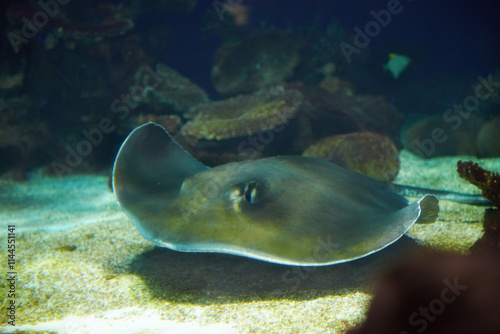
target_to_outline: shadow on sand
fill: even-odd
[[[410,252],[419,248],[413,239],[405,236],[395,243],[376,253],[354,261],[335,265],[316,267],[304,267],[280,265],[231,255],[210,253],[182,253],[158,247],[137,256],[130,265],[129,270],[142,278],[155,298],[171,301],[197,303],[215,302],[224,303],[260,299],[277,299],[284,298],[297,300],[315,298],[322,296],[344,294],[355,291],[369,292],[376,278],[388,268],[400,261]]]

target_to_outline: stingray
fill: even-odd
[[[367,177],[318,158],[291,156],[281,156],[248,161],[229,163],[212,168],[207,167],[190,155],[158,124],[148,123],[135,129],[124,142],[116,158],[113,173],[113,189],[121,208],[134,224],[142,236],[160,246],[183,252],[211,252],[232,254],[281,264],[318,266],[340,263],[364,257],[388,246],[405,234],[414,223],[432,223],[438,218],[438,199],[432,195],[425,195],[411,204],[403,197],[396,193],[394,185]]]

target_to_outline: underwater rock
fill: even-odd
[[[127,2],[122,4],[124,11],[133,18],[137,18],[146,15],[153,15],[153,19],[160,13],[173,16],[185,16],[192,12],[196,7],[199,1],[195,0],[167,0],[149,1],[147,2],[139,0],[128,0]]]
[[[339,45],[343,42],[351,43],[353,37],[342,28],[339,22],[336,18],[332,17],[326,25],[318,26],[314,25],[302,31],[303,37],[306,41],[305,45],[300,51],[300,62],[294,70],[294,79],[299,80],[308,86],[316,85],[323,79],[336,73],[340,73],[344,76],[349,74],[353,67],[358,67],[361,60],[369,57],[370,52],[369,48],[365,48],[363,53],[359,53],[348,62],[348,61]]]
[[[156,75],[160,77],[156,80],[151,80],[153,85],[144,85],[147,77],[151,78],[152,75],[150,67],[146,65],[141,66],[137,71],[135,78],[137,87],[144,87],[142,94],[145,100],[153,104],[158,104],[162,106],[166,105],[171,107],[177,111],[182,113],[187,111],[192,107],[201,103],[209,102],[208,96],[203,89],[191,81],[169,66],[159,63],[156,67]]]
[[[270,30],[251,34],[247,36],[237,44],[223,44],[216,52],[211,77],[216,90],[220,93],[226,95],[253,91],[267,87],[283,84],[285,80],[291,76],[300,59],[299,51],[303,44],[298,37],[289,32]]]
[[[319,86],[325,90],[331,93],[338,93],[342,94],[346,96],[355,96],[354,90],[354,86],[350,82],[340,79],[340,78],[327,75],[320,83]]]
[[[130,31],[134,28],[134,21],[126,17],[122,11],[123,7],[109,3],[96,3],[93,1],[64,3],[64,7],[57,4],[46,3],[40,11],[40,6],[33,3],[23,1],[16,4],[7,12],[11,26],[16,27],[24,24],[26,18],[43,17],[38,15],[42,13],[45,15],[50,14],[50,19],[43,24],[36,25],[38,31],[46,33],[43,42],[45,48],[49,50],[55,47],[61,40],[68,49],[74,49],[77,42],[86,45],[90,43],[99,42],[104,39],[123,35]],[[25,46],[22,43],[18,46]]]
[[[72,38],[76,40],[81,40],[87,42],[97,42],[103,39],[119,36],[125,34],[134,28],[134,24],[132,20],[128,19],[114,19],[109,21],[105,21],[98,23],[66,23],[64,31],[65,33],[64,38],[68,39]]]
[[[466,162],[458,161],[457,165],[457,169],[459,176],[482,190],[482,195],[493,203],[497,208],[495,209],[486,209],[485,213],[483,226],[485,231],[483,236],[477,241],[474,244],[470,249],[472,253],[493,257],[500,259],[500,174],[488,171],[482,168],[477,164],[470,161]]]
[[[123,7],[109,3],[96,3],[89,2],[84,4],[80,3],[72,3],[61,8],[62,14],[58,15],[61,34],[64,40],[71,39],[75,41],[82,41],[83,43],[98,42],[104,39],[123,35],[130,31],[134,28],[134,21],[124,16],[121,8]]]
[[[4,174],[3,177],[8,177],[17,180],[21,180],[25,178],[25,174],[27,170],[41,160],[39,156],[40,149],[46,142],[50,134],[46,122],[42,120],[34,101],[26,96],[20,96],[11,98],[4,100],[0,104],[0,156],[2,157],[0,161],[0,175]]]
[[[183,123],[181,117],[177,115],[166,115],[144,114],[140,114],[134,127],[150,122],[154,122],[159,124],[162,126],[172,135],[176,134],[180,129]]]
[[[115,93],[120,95],[123,101],[122,93],[128,90],[131,95],[137,93],[130,87],[135,81],[137,71],[143,64],[151,62],[151,57],[143,48],[144,42],[144,38],[134,34],[121,38],[110,39],[94,45],[89,48],[89,55],[102,59],[104,61],[109,72],[109,79],[113,88]],[[166,37],[163,42],[168,45],[168,40]],[[139,87],[143,87],[146,83],[141,82]],[[158,78],[154,77],[149,83]]]
[[[484,157],[500,157],[500,117],[495,117],[489,121],[484,124],[480,129],[476,139],[476,144],[478,151],[479,156]]]
[[[406,149],[422,158],[429,158],[441,156],[468,155],[477,155],[476,138],[483,121],[475,115],[471,115],[466,119],[459,118],[458,115],[452,122],[443,120],[443,116],[434,116],[426,118],[414,124],[409,128],[403,141]]]
[[[104,69],[99,72],[101,78],[109,80],[109,89],[113,94],[109,98],[116,98],[117,94],[124,103],[128,94],[120,95],[127,91],[131,94],[133,93],[128,88],[134,83],[137,70],[140,66],[146,63],[150,63],[152,58],[143,48],[146,44],[143,37],[136,34],[127,34],[126,36],[107,39],[87,45],[83,43],[74,46],[79,48],[77,53],[86,55],[87,58],[93,59],[97,59]],[[127,108],[133,108],[133,101],[127,101]],[[57,48],[53,51],[59,52],[61,48]],[[169,42],[165,37],[165,45]],[[141,82],[141,87],[145,85]],[[136,99],[136,95],[132,96]],[[134,94],[137,94],[134,90]]]
[[[193,136],[200,139],[214,139],[219,140],[250,135],[273,129],[284,124],[296,114],[302,101],[302,96],[298,91],[291,89],[286,89],[282,86],[263,89],[253,94],[241,95],[227,99],[198,105],[192,108],[190,112],[184,116],[192,119],[185,124],[182,129],[182,133],[187,136]]]
[[[315,71],[319,73],[324,77],[323,81],[333,78],[333,75],[337,69],[337,67],[335,63],[331,62],[327,62],[322,66]]]
[[[32,56],[33,59],[29,65],[29,74],[26,78],[24,86],[28,92],[36,99],[43,102],[40,107],[42,113],[50,114],[48,120],[52,129],[58,129],[54,132],[71,132],[71,137],[78,130],[101,120],[106,112],[111,113],[110,108],[111,85],[108,76],[108,65],[100,59],[90,57],[81,50],[82,52],[69,51],[64,48],[59,47],[49,51],[38,48]]]
[[[358,132],[342,135],[333,136],[322,139],[305,150],[303,156],[319,157],[335,163],[340,166],[383,181],[393,181],[399,171],[399,153],[397,148],[390,138],[373,132]]]
[[[488,94],[485,95],[485,99],[481,101],[480,112],[484,114],[493,116],[493,117],[498,115],[500,104],[500,91],[497,89],[488,89]],[[492,75],[490,73],[487,77],[482,79],[490,82],[500,82],[500,68],[497,68]],[[484,81],[480,80],[473,85],[469,91],[470,93],[474,93],[483,90],[485,86]]]
[[[0,90],[2,90],[2,95],[7,90],[16,89],[22,87],[25,78],[26,64],[26,58],[23,54],[15,57],[9,55],[6,48],[3,48],[0,52]]]
[[[398,333],[421,333],[490,334],[500,333],[500,285],[500,267],[497,261],[476,256],[424,251],[413,255],[387,273],[375,290],[375,294],[367,314],[367,318],[360,328],[347,332],[351,334]]]
[[[305,103],[301,110],[301,114],[309,119],[314,133],[321,137],[338,134],[367,131],[379,133],[388,136],[399,148],[400,144],[400,130],[402,122],[402,116],[383,96],[365,95],[356,95],[351,83],[332,77],[321,82],[321,87],[307,87],[298,83],[294,83],[287,86],[298,90],[303,94]]]
[[[22,109],[8,115],[3,110],[11,108],[10,102],[2,105],[2,125],[7,126],[0,136],[4,138],[1,153],[5,158],[0,165],[0,172],[11,170],[21,176],[27,169],[36,167],[43,163],[64,161],[69,147],[74,148],[85,139],[82,131],[93,131],[103,119],[111,119],[114,113],[110,104],[115,99],[121,96],[132,82],[135,71],[145,60],[135,63],[138,45],[130,45],[125,37],[118,36],[130,31],[132,22],[120,16],[120,6],[92,1],[77,4],[72,2],[60,6],[55,2],[40,5],[32,1],[18,1],[9,12],[8,30],[17,33],[33,23],[24,23],[35,17],[41,20],[50,16],[48,21],[37,21],[36,31],[28,30],[32,36],[21,43],[12,45],[15,51],[21,52],[11,61],[0,52],[0,56],[8,66],[6,73],[12,76],[3,82],[0,78],[1,94],[5,101],[12,96],[24,98],[19,92],[29,97],[30,111]],[[100,167],[111,162],[109,158],[116,148],[112,146],[114,135],[102,137],[88,155],[76,164],[83,167],[89,165]],[[128,28],[121,29],[121,22],[129,23]],[[116,73],[121,73],[116,81],[112,80]],[[13,142],[16,137],[19,141],[13,146],[8,141]],[[118,82],[125,84],[123,88],[114,84]],[[124,73],[129,73],[129,81],[124,77]],[[13,53],[11,48],[5,48],[6,52]],[[127,49],[120,47],[127,44]]]
[[[354,95],[353,91],[345,85],[341,85],[342,89],[334,94],[322,88],[312,86],[306,86],[301,83],[296,82],[286,86],[300,91],[304,98],[299,116],[300,125],[297,136],[300,141],[296,143],[297,149],[301,152],[321,138],[336,134],[355,132],[361,127],[361,120],[355,115],[350,115],[348,110],[344,108],[338,108],[338,101],[347,97],[344,96]]]
[[[249,22],[249,15],[252,9],[248,6],[241,4],[241,1],[235,4],[227,3],[223,3],[220,10],[218,11],[218,15],[221,16],[226,12],[231,16],[233,20],[233,24],[238,27],[242,27],[246,26]],[[214,5],[215,7],[215,2]]]
[[[499,259],[500,259],[500,209],[490,209],[485,210],[484,222],[483,225],[484,229],[484,233],[482,237],[475,242],[470,248],[471,253]]]

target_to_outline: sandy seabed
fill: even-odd
[[[291,267],[222,254],[181,253],[158,247],[141,237],[134,226],[120,210],[108,185],[108,176],[73,176],[62,179],[41,177],[35,172],[26,183],[19,183],[0,180],[0,236],[3,251],[8,239],[8,225],[15,225],[15,271],[17,275],[14,298],[8,298],[10,286],[6,279],[1,282],[2,309],[0,323],[2,333],[24,332],[29,333],[295,333],[340,333],[362,322],[371,298],[371,291],[379,276],[395,263],[403,260],[409,252],[423,246],[465,252],[481,236],[484,208],[441,201],[439,219],[433,224],[413,226],[406,237],[377,253],[349,263],[323,267]],[[500,159],[477,159],[470,157],[458,157],[421,160],[404,150],[401,154],[401,170],[396,182],[416,186],[472,193],[478,193],[477,189],[460,179],[456,172],[456,160],[475,160],[487,169],[500,171]],[[7,325],[7,311],[11,299],[15,301],[15,326]],[[7,274],[7,254],[0,267]]]

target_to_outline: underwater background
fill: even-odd
[[[0,95],[0,206],[2,265],[0,328],[4,332],[104,333],[188,333],[342,333],[413,333],[430,332],[498,333],[500,308],[500,213],[495,209],[441,201],[438,222],[411,227],[409,235],[386,249],[362,259],[343,264],[316,268],[278,265],[221,254],[180,253],[158,247],[144,239],[118,207],[110,185],[113,162],[123,141],[134,128],[151,121],[162,125],[183,148],[207,166],[280,155],[316,156],[379,180],[429,188],[485,195],[495,207],[500,203],[500,45],[500,4],[494,1],[423,1],[231,0],[89,1],[77,0],[5,0],[1,2]]]

